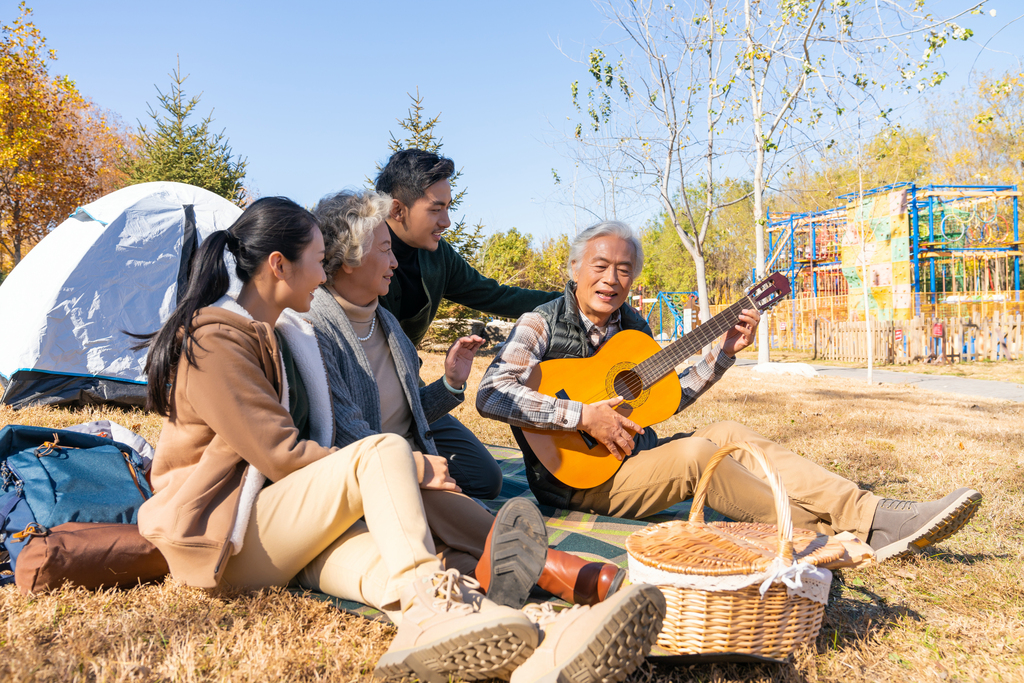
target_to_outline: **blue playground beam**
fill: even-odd
[[[650,320],[656,308],[659,313],[659,329],[658,336],[664,336],[664,321],[665,319],[664,308],[667,308],[673,319],[672,336],[675,337],[675,331],[681,327],[683,323],[683,316],[677,305],[682,303],[682,298],[698,297],[698,291],[681,291],[669,292],[662,291],[658,292],[656,304],[652,306],[646,317],[646,320],[650,326]]]
[[[935,196],[928,196],[928,217],[929,239],[929,249],[935,240],[934,229],[934,210]],[[935,259],[929,259],[929,267],[931,298],[930,303],[935,304],[936,295],[935,268]]]
[[[1013,196],[1013,218],[1014,240],[1017,251],[1020,251],[1021,246],[1019,233],[1018,214],[1018,196]],[[1020,299],[1020,256],[1014,256],[1014,288],[1017,293],[1016,295],[1018,302]],[[1017,191],[1017,186],[1014,185],[1012,190]]]
[[[810,239],[811,261],[812,285],[813,293],[816,298],[818,295],[818,288],[817,271],[814,266],[817,255],[816,240],[816,224],[813,218],[810,222]]]
[[[920,281],[921,277],[920,268],[920,209],[917,198],[917,186],[912,184],[910,189],[911,197],[910,207],[909,208],[912,212],[912,239],[913,281],[912,286],[914,294],[914,301],[915,315],[919,316],[921,312]]]
[[[781,272],[787,276],[796,292],[796,279],[800,272],[795,256],[795,224],[806,219],[810,226],[812,255],[817,256],[817,241],[816,218],[842,210],[847,203],[860,197],[867,197],[903,188],[907,189],[912,234],[911,239],[912,280],[915,314],[921,314],[922,293],[929,293],[933,302],[937,296],[936,257],[943,254],[952,254],[975,251],[982,252],[1021,251],[1019,223],[1019,197],[1011,196],[1013,209],[1013,244],[1008,246],[957,248],[936,244],[936,207],[943,208],[948,202],[969,197],[927,197],[927,203],[921,201],[921,193],[932,191],[1018,192],[1018,185],[935,185],[919,186],[911,181],[900,181],[861,192],[848,193],[837,197],[844,205],[813,212],[791,213],[785,220],[769,221],[768,255],[773,254],[781,240],[790,239],[789,251],[790,261],[788,266],[780,267],[772,263],[767,272]],[[1021,288],[1021,256],[1013,255],[1013,286],[1019,301]],[[834,265],[840,265],[840,261],[817,263],[812,256],[812,279],[814,295],[818,296],[818,268]],[[921,215],[927,206],[928,214],[928,246],[922,245]],[[928,255],[929,265],[927,286],[922,275],[922,254]],[[773,239],[772,227],[780,232],[778,237]]]
[[[844,203],[851,199],[856,198],[861,196],[866,197],[904,187],[913,186],[915,183],[908,181],[902,181],[874,188],[864,192],[862,196],[860,192],[853,192],[837,196],[837,200],[843,200]]]

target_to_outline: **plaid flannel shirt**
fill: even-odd
[[[501,350],[488,368],[478,388],[477,408],[482,416],[520,427],[556,430],[576,430],[582,417],[583,402],[551,397],[530,389],[524,384],[535,366],[543,359],[548,347],[550,332],[546,321],[539,313],[529,312],[520,317]],[[736,360],[723,352],[720,344],[716,346],[698,363],[679,374],[682,396],[677,412],[686,408],[723,376]],[[585,317],[581,317],[591,349],[596,351],[605,341],[620,330],[620,315],[617,310],[603,330]]]

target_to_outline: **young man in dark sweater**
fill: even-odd
[[[394,153],[376,178],[376,191],[390,194],[393,200],[391,216],[386,220],[392,233],[392,248],[398,263],[388,294],[379,300],[398,320],[404,332],[416,345],[422,340],[435,316],[442,298],[497,316],[514,318],[560,296],[560,292],[546,292],[502,285],[474,269],[442,236],[451,224],[448,214],[452,199],[450,179],[456,169],[452,160],[416,148]],[[500,468],[482,443],[454,417],[449,415],[431,424],[432,436],[440,452],[448,460],[450,473],[466,494],[481,498],[493,498],[500,494],[502,481]],[[461,393],[466,387],[449,387],[453,393]]]

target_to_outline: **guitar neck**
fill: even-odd
[[[755,305],[748,295],[744,295],[741,299],[690,332],[633,368],[646,386],[658,381],[685,360],[735,326],[743,309],[756,309]]]

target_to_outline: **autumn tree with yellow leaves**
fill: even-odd
[[[857,140],[839,141],[816,158],[796,161],[772,202],[774,211],[815,211],[832,208],[842,203],[837,196],[857,191],[862,177],[864,189],[904,181],[912,181],[918,184],[1024,185],[1024,73],[1014,70],[1004,73],[975,75],[970,86],[952,92],[942,91],[933,92],[924,105],[926,116],[916,123],[886,125],[864,140],[862,154],[857,154]]]
[[[19,6],[20,15],[9,24],[0,24],[0,257],[16,266],[28,248],[37,242],[79,205],[124,183],[117,169],[118,157],[123,153],[125,137],[116,118],[100,110],[78,92],[74,82],[66,76],[50,76],[47,65],[56,58],[56,51],[47,48],[45,39],[31,20],[31,10],[23,1]]]

